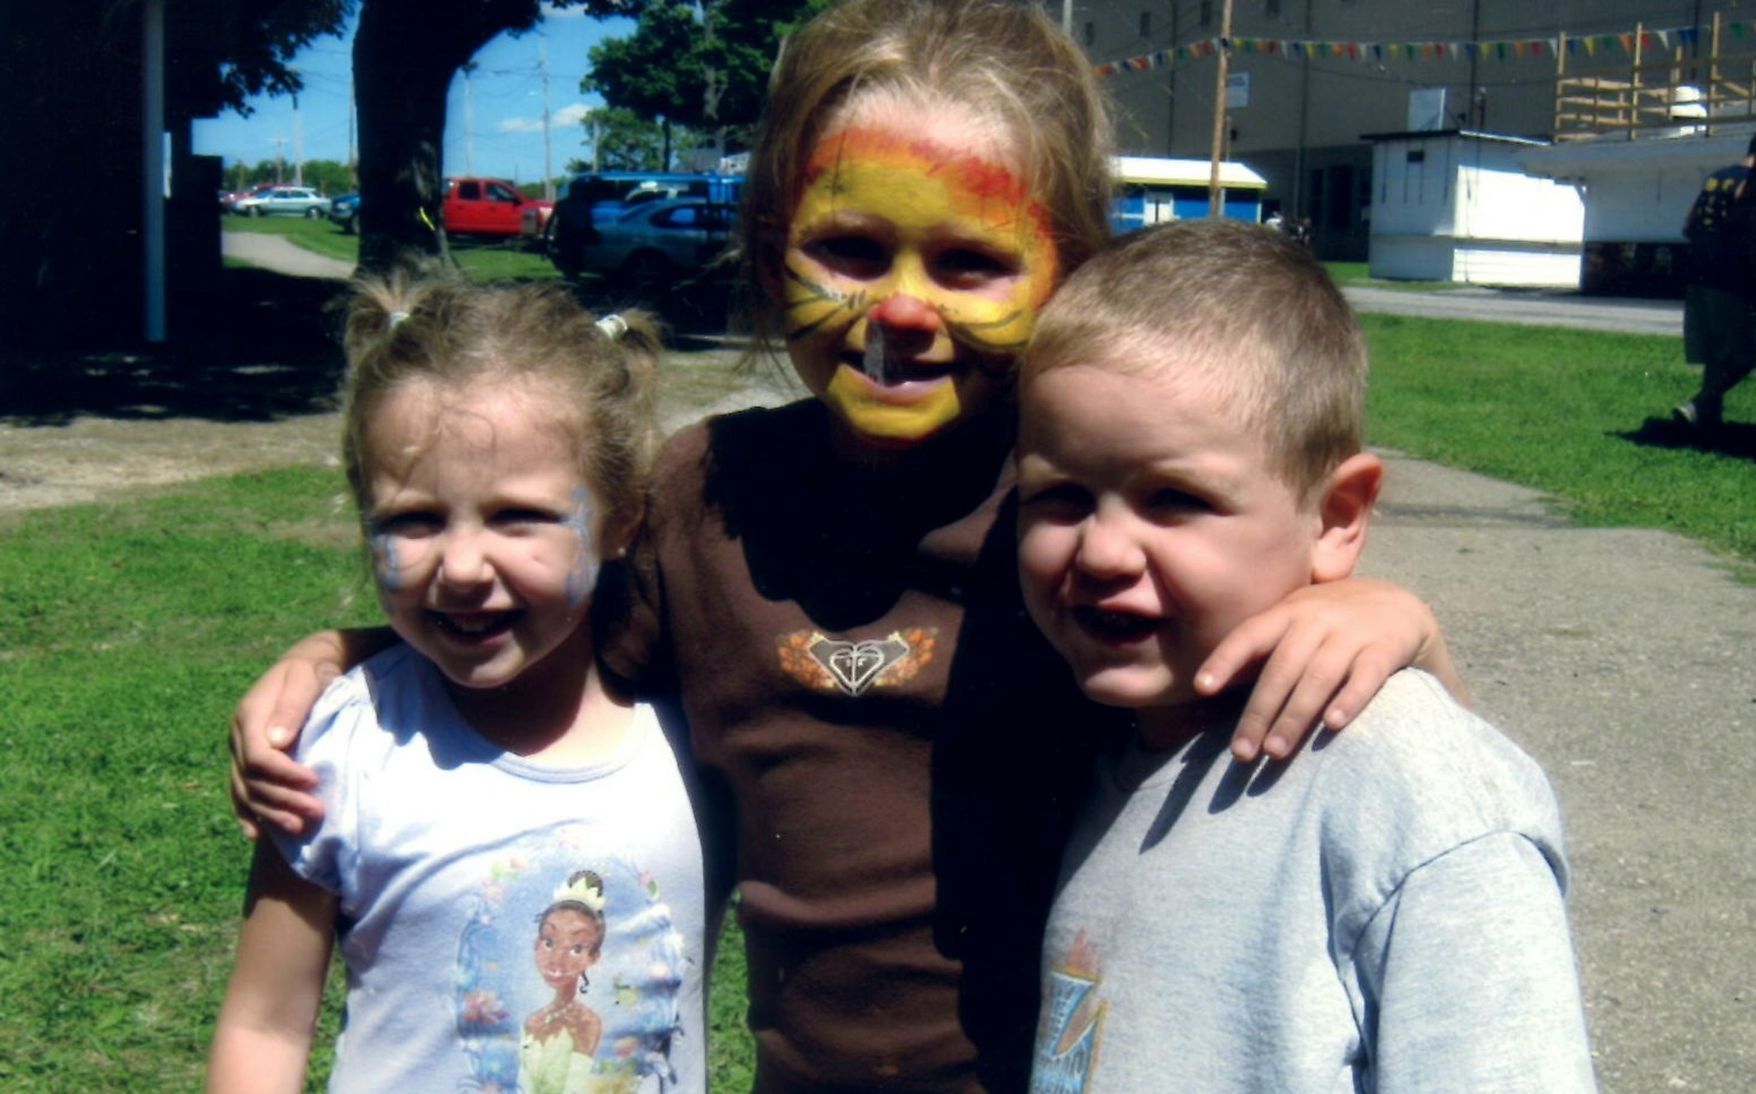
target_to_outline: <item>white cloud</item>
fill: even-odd
[[[583,103],[572,103],[552,113],[553,124],[557,126],[564,125],[578,125],[583,121],[592,108]]]
[[[591,108],[585,104],[576,102],[562,107],[551,112],[551,129],[557,129],[578,125]],[[528,117],[517,116],[501,119],[497,125],[497,131],[503,133],[541,133],[543,126],[541,117]]]

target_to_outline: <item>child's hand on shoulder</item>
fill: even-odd
[[[1232,742],[1233,755],[1247,763],[1264,753],[1278,760],[1289,756],[1308,733],[1319,725],[1337,731],[1352,720],[1395,671],[1414,664],[1434,674],[1459,700],[1467,700],[1434,615],[1416,595],[1393,583],[1358,577],[1300,588],[1274,606],[1242,622],[1210,654],[1196,674],[1195,687],[1204,694],[1214,694],[1245,678],[1252,668],[1261,666]]]

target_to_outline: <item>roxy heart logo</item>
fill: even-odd
[[[827,671],[840,689],[850,696],[859,696],[887,669],[908,655],[910,651],[908,644],[896,633],[882,640],[853,642],[831,640],[820,636],[806,651]]]
[[[912,677],[932,659],[936,628],[908,628],[892,632],[881,639],[853,640],[832,639],[816,631],[800,631],[782,637],[777,645],[781,668],[794,679],[819,690],[834,690],[855,698],[872,688],[894,685]]]

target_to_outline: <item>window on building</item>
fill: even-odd
[[[1212,19],[1212,5],[1211,0],[1200,0],[1198,11],[1198,25],[1205,27],[1210,26]]]
[[[1091,21],[1087,21],[1084,25],[1084,42],[1085,46],[1090,47],[1094,45],[1095,41],[1095,23]]]
[[[1281,14],[1281,5],[1280,0],[1265,0],[1264,12],[1266,17],[1270,19],[1278,19]]]
[[[1142,11],[1139,15],[1139,35],[1143,38],[1148,38],[1151,34],[1151,13],[1147,11]]]

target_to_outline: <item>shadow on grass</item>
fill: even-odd
[[[345,367],[340,346],[341,311],[330,306],[346,291],[342,281],[289,276],[258,268],[228,267],[219,272],[217,294],[201,324],[202,337],[174,348],[141,352],[42,353],[0,363],[0,422],[21,427],[59,427],[84,416],[140,420],[193,418],[227,422],[272,421],[333,410]],[[641,304],[660,314],[671,349],[698,350],[724,344],[730,295],[724,284],[668,285],[649,295],[599,280],[575,282],[572,289],[584,305],[599,313]]]
[[[1647,447],[1678,449],[1694,449],[1719,455],[1756,461],[1756,424],[1727,421],[1712,429],[1695,429],[1669,418],[1647,417],[1638,429],[1610,434],[1631,443]]]
[[[343,289],[343,282],[288,276],[254,268],[226,268],[219,273],[219,289],[197,342],[161,351],[45,354],[10,362],[0,371],[0,420],[15,426],[59,426],[82,416],[148,420],[186,417],[223,421],[270,421],[331,410],[342,373],[338,314],[326,307]]]

